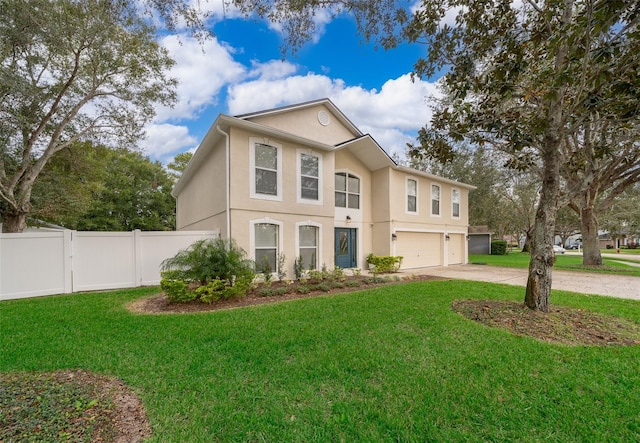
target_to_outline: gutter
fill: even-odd
[[[231,228],[230,221],[231,223],[230,212],[230,139],[229,134],[225,132],[217,124],[216,130],[226,138],[225,146],[225,150],[226,156],[225,164],[226,172],[225,170],[226,180],[226,223],[227,227],[226,232],[227,236],[227,240],[231,240]]]

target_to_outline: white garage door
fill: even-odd
[[[442,255],[442,234],[433,233],[397,232],[396,255],[403,256],[402,269],[407,269],[431,266],[439,266],[443,264]]]
[[[464,245],[465,235],[459,234],[450,234],[450,239],[448,242],[448,264],[460,264],[464,263]]]

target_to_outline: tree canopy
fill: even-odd
[[[134,146],[141,135],[143,125],[153,117],[155,104],[171,105],[175,99],[175,81],[166,75],[173,62],[155,40],[155,29],[140,14],[135,3],[92,0],[1,0],[0,5],[0,211],[5,232],[21,231],[31,207],[31,197],[34,183],[53,156],[77,142],[90,140],[120,146]]]

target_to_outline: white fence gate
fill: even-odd
[[[94,232],[60,231],[27,232],[18,234],[0,234],[0,300],[4,300],[73,292],[135,287],[160,284],[160,264],[165,259],[171,257],[197,240],[205,238],[219,238],[219,230],[209,231],[171,231],[145,232],[137,230],[130,232]]]

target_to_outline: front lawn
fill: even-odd
[[[640,277],[640,267],[626,264],[618,262],[617,260],[624,260],[624,256],[613,258],[603,257],[604,267],[586,267],[582,265],[582,256],[569,254],[557,254],[554,269],[558,270],[562,270],[616,274],[634,276]],[[511,252],[506,255],[469,255],[469,263],[474,264],[485,264],[495,266],[523,268],[528,268],[531,256],[527,253],[517,252]],[[631,262],[640,264],[638,260]]]
[[[383,287],[367,291],[208,313],[163,315],[132,314],[124,307],[128,302],[157,292],[157,287],[0,302],[0,372],[82,369],[121,378],[143,399],[153,431],[151,442],[271,441],[560,441],[640,441],[640,348],[636,346],[585,347],[550,344],[487,327],[467,319],[452,310],[453,300],[465,298],[523,300],[523,288],[478,282],[430,281]],[[640,323],[640,302],[553,291],[552,303],[616,315]]]

